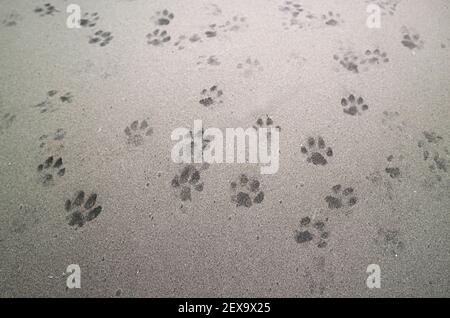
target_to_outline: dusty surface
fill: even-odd
[[[450,296],[450,177],[449,172],[450,108],[450,7],[446,0],[423,0],[385,1],[379,30],[366,27],[366,1],[305,1],[286,3],[281,0],[181,1],[76,1],[85,15],[81,30],[66,27],[68,1],[54,0],[46,7],[44,1],[0,0],[0,57],[0,296],[89,296],[193,296],[310,297],[325,296]],[[280,171],[273,175],[261,175],[256,164],[217,164],[199,171],[201,179],[191,186],[191,198],[172,182],[182,167],[172,162],[170,133],[177,127],[192,127],[194,119],[201,119],[207,127],[251,127],[268,115],[280,128]],[[265,193],[249,207],[236,205],[236,190],[255,198],[259,193],[229,187],[242,174],[260,182],[259,190]],[[67,265],[79,263],[82,273],[81,290],[66,290]],[[381,266],[382,287],[376,291],[366,288],[366,268],[370,263]],[[212,95],[214,104],[198,102]],[[77,219],[78,204],[86,205]],[[316,148],[308,146],[313,136]]]

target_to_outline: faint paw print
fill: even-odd
[[[333,151],[331,147],[326,147],[323,137],[317,137],[317,143],[315,138],[309,137],[307,141],[307,146],[301,146],[301,152],[305,155],[307,155],[307,162],[312,163],[315,165],[326,165],[328,162],[326,157],[333,157]]]
[[[201,93],[202,97],[199,101],[200,104],[206,107],[213,106],[211,105],[217,104],[221,104],[222,102],[221,98],[223,94],[223,91],[219,89],[217,85],[215,85],[208,89],[203,89]]]
[[[400,177],[401,175],[401,171],[399,167],[397,166],[391,167],[393,166],[390,166],[385,168],[385,171],[391,178],[396,179]],[[387,161],[390,163],[393,162],[395,156],[391,155],[387,157]],[[399,159],[402,160],[402,158]]]
[[[144,142],[144,136],[151,136],[153,133],[153,128],[149,127],[148,123],[145,119],[139,124],[139,120],[134,120],[130,125],[126,127],[124,131],[126,136],[127,136],[127,143],[135,146],[139,146],[143,144]]]
[[[343,22],[339,13],[334,13],[330,11],[326,14],[323,14],[321,17],[322,20],[325,21],[325,24],[331,26],[336,26],[343,23]]]
[[[39,180],[42,185],[47,186],[53,184],[54,180],[54,175],[61,177],[65,175],[65,169],[63,166],[63,161],[61,157],[55,160],[53,156],[51,156],[46,159],[44,163],[38,165],[37,170],[39,173]]]
[[[308,243],[314,241],[318,248],[325,248],[328,244],[328,239],[330,235],[328,231],[326,231],[326,226],[325,222],[320,220],[312,221],[310,217],[305,217],[301,219],[300,224],[301,230],[297,230],[295,233],[295,239],[297,243],[301,244]]]
[[[84,191],[78,191],[75,195],[74,200],[66,200],[65,205],[65,210],[70,213],[68,217],[69,225],[78,228],[91,221],[98,217],[102,210],[102,207],[96,204],[97,200],[97,195],[98,194],[94,193],[89,196],[87,200],[85,200],[85,195]]]
[[[369,109],[368,105],[364,103],[364,99],[362,97],[358,97],[357,100],[353,94],[346,98],[342,98],[341,100],[341,104],[343,107],[343,112],[350,115],[354,116],[357,115],[361,115],[361,111],[359,110],[365,111]]]
[[[43,17],[47,15],[51,15],[53,16],[55,12],[60,12],[54,6],[49,3],[44,4],[44,7],[36,7],[34,10],[35,13],[39,14],[39,16]]]
[[[248,177],[244,174],[242,174],[237,181],[233,181],[230,185],[232,193],[231,197],[231,201],[236,204],[236,208],[242,206],[249,208],[254,204],[260,204],[264,199],[264,192],[260,188],[260,183],[257,179]]]
[[[343,190],[340,184],[332,187],[333,194],[325,197],[325,200],[328,205],[328,209],[339,209],[345,207],[351,207],[356,204],[358,200],[354,193],[354,189],[352,187],[348,187]]]

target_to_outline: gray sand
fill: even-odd
[[[58,11],[46,15],[45,1],[1,0],[0,5],[0,297],[96,297],[174,297],[331,297],[420,297],[450,296],[450,177],[449,172],[450,108],[450,8],[447,0],[418,0],[386,1],[380,30],[366,27],[366,1],[361,1],[301,0],[303,10],[294,18],[291,5],[275,0],[184,1],[113,0],[76,1],[84,12],[99,14],[95,25],[73,30],[66,27],[68,1],[50,0]],[[194,119],[201,119],[207,127],[250,127],[266,113],[280,128],[280,170],[275,175],[261,175],[256,164],[216,164],[200,172],[204,191],[191,190],[192,201],[180,201],[180,189],[172,187],[171,181],[181,168],[171,160],[171,131],[178,127],[192,127]],[[65,202],[79,191],[98,194],[95,205],[103,207],[100,214],[80,227],[69,225]],[[265,200],[248,207],[235,205],[229,185],[243,173],[260,181]],[[325,165],[313,165],[301,151],[310,137],[321,136],[333,152]],[[37,167],[50,156],[63,159],[64,174],[45,185]],[[222,102],[206,107],[200,104],[201,91],[214,85],[223,90]],[[66,289],[66,267],[71,264],[81,265],[81,289]],[[366,288],[367,265],[378,264],[381,268],[381,289]],[[130,143],[124,129],[135,121],[146,120],[149,127]],[[354,192],[336,207],[332,186],[353,187]],[[159,46],[145,36],[158,28],[171,36]],[[360,113],[351,115],[343,100],[353,94]],[[159,18],[174,15],[168,24],[156,26]],[[214,23],[218,35],[208,38],[206,33]],[[319,219],[325,222],[325,230],[313,228]],[[360,95],[369,109],[365,110],[357,103]],[[112,34],[99,34],[101,41],[92,40],[98,30]],[[300,225],[306,216],[312,223]],[[329,238],[318,238],[325,231]]]

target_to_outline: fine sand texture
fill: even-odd
[[[218,0],[214,1],[136,0],[38,0],[0,0],[0,297],[450,297],[450,3],[446,0],[291,0]],[[173,162],[171,133],[178,127],[193,129],[194,120],[202,120],[204,128],[280,127],[280,168],[276,174],[260,174],[260,165],[253,163],[179,164]],[[77,263],[81,270],[81,289],[66,287],[68,265]],[[381,271],[381,288],[367,288],[368,265],[377,264]],[[380,28],[367,27],[369,3],[380,6]],[[81,28],[72,28],[68,5],[76,3],[81,10]]]

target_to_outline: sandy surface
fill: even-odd
[[[66,27],[66,6],[73,1],[51,0],[58,12],[47,12],[43,1],[0,0],[0,54],[0,296],[104,297],[219,296],[282,297],[355,296],[359,297],[450,296],[450,178],[449,174],[450,108],[450,8],[447,0],[418,0],[386,1],[380,29],[366,28],[366,2],[362,0],[324,1],[302,0],[301,8],[276,0],[177,1],[115,0],[77,1],[84,14],[97,12],[95,24],[76,29]],[[201,119],[206,127],[251,127],[267,114],[280,128],[280,170],[275,175],[261,175],[257,164],[216,164],[200,171],[203,191],[192,190],[192,200],[181,201],[180,188],[172,187],[172,180],[182,167],[172,162],[170,133],[177,127],[192,127],[194,119]],[[68,224],[74,209],[65,210],[65,202],[79,191],[98,194],[94,205],[103,207],[100,214],[80,227]],[[250,207],[236,206],[230,184],[244,174],[259,181],[265,200]],[[333,151],[323,166],[307,161],[314,149],[302,154],[302,146],[308,147],[308,138],[320,136]],[[82,272],[81,289],[66,290],[67,265],[79,264]],[[370,263],[381,266],[381,289],[366,288],[366,269]],[[207,107],[200,104],[202,90],[216,85],[224,92],[214,105]],[[124,130],[137,120],[149,124],[130,141]],[[166,42],[157,45],[145,36],[157,29],[167,31]],[[353,115],[344,112],[350,105],[354,94],[359,114]],[[298,244],[298,234],[310,232],[312,240]],[[38,166],[53,156],[52,167],[38,172]],[[54,180],[45,184],[42,174],[51,169]],[[342,201],[342,207],[329,205],[330,196]],[[107,32],[98,43],[94,38],[97,31]],[[343,188],[336,195],[332,189],[337,184]],[[322,221],[326,229],[313,227]],[[59,157],[64,163],[53,167]],[[63,177],[56,173],[65,167]],[[157,26],[162,17],[168,20]]]

